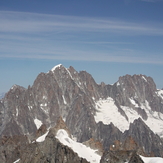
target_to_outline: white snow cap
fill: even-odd
[[[59,64],[55,66],[50,70],[53,71],[57,68],[59,68],[63,65],[61,64]]]

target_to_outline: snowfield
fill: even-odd
[[[157,157],[146,157],[140,156],[141,158],[144,162],[145,163],[163,163],[163,158]]]
[[[65,130],[61,129],[59,130],[58,131],[56,135],[56,138],[63,144],[71,148],[74,152],[78,154],[79,157],[84,158],[91,163],[98,163],[100,162],[101,156],[96,153],[97,150],[94,150],[89,147],[86,146],[81,143],[77,142],[73,140],[69,137],[67,132]]]
[[[67,146],[71,148],[74,152],[78,154],[79,157],[84,158],[91,163],[100,163],[101,156],[96,153],[97,151],[98,150],[94,150],[89,147],[86,146],[81,143],[77,142],[73,140],[69,137],[67,132],[63,129],[62,129],[58,130],[58,131],[56,135],[56,137],[62,144]],[[144,162],[145,163],[163,163],[163,158],[157,157],[148,157],[140,156]],[[45,133],[45,134],[36,139],[36,142],[43,142],[48,134],[49,130]],[[19,159],[12,163],[16,163],[19,162],[20,159]]]
[[[100,99],[99,101],[95,102],[96,108],[96,115],[94,116],[96,123],[100,122],[100,121],[107,125],[111,123],[111,122],[118,128],[123,132],[126,130],[130,129],[129,128],[130,123],[133,123],[134,120],[142,117],[133,109],[129,107],[125,106],[120,106],[123,111],[124,111],[128,118],[128,122],[127,119],[123,116],[122,116],[118,110],[117,106],[113,103],[116,102],[110,97],[106,98],[108,99]],[[162,113],[154,112],[151,109],[147,100],[144,104],[143,102],[140,107],[146,111],[148,118],[147,120],[143,120],[150,129],[161,137],[163,137],[163,115]],[[134,107],[139,107],[137,103],[133,100],[135,99],[130,99],[131,103],[136,106]]]
[[[96,103],[96,110],[97,110],[96,114],[94,118],[95,118],[96,123],[100,122],[100,121],[107,125],[111,123],[111,122],[122,131],[124,132],[125,130],[129,128],[129,124],[127,120],[119,113],[121,112],[118,112],[118,109],[114,103],[114,100],[110,97],[109,96],[106,100],[101,99],[97,102]]]

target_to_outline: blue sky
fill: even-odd
[[[34,80],[40,72],[47,72],[54,66],[61,63],[66,67],[72,66],[78,71],[86,70],[93,76],[97,83],[104,81],[107,84],[112,84],[118,80],[118,77],[127,74],[144,74],[153,78],[158,88],[163,88],[163,16],[163,0],[79,0],[13,0],[0,0],[0,73],[1,77],[0,88],[0,92],[5,92],[9,90],[12,85],[17,84],[26,87],[33,84]]]

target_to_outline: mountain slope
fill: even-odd
[[[163,134],[163,95],[162,90],[157,90],[153,79],[144,75],[127,75],[119,78],[119,80],[113,85],[108,85],[104,83],[97,84],[91,75],[84,71],[78,72],[72,67],[66,68],[62,65],[57,65],[48,72],[39,74],[34,82],[34,84],[26,89],[22,87],[15,85],[7,92],[4,98],[0,100],[0,135],[1,137],[5,136],[12,137],[16,135],[26,135],[28,138],[28,143],[30,143],[46,132],[47,130],[39,131],[39,127],[43,125],[47,129],[55,127],[60,118],[63,120],[70,133],[77,142],[86,142],[92,139],[96,142],[99,141],[104,151],[111,150],[112,145],[115,145],[115,142],[119,141],[122,145],[116,146],[116,150],[122,149],[129,150],[131,147],[139,153],[148,156],[159,156],[163,157],[163,147],[161,138]],[[131,140],[137,144],[130,146]],[[143,135],[142,133],[142,127],[145,132]],[[146,137],[142,136],[145,134]]]

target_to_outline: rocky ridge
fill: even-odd
[[[157,122],[160,126],[163,120],[163,95],[162,90],[157,90],[153,79],[144,75],[127,75],[119,78],[119,80],[113,85],[107,85],[103,83],[99,84],[96,83],[90,74],[84,71],[78,72],[72,67],[66,68],[61,65],[56,66],[50,71],[46,73],[40,73],[34,82],[34,84],[26,89],[20,86],[14,85],[0,102],[0,135],[3,140],[4,137],[13,138],[16,134],[17,136],[24,135],[27,137],[26,143],[29,144],[27,148],[35,148],[43,145],[34,145],[33,140],[46,133],[48,129],[58,126],[58,119],[63,122],[64,122],[66,130],[79,142],[87,142],[86,144],[92,145],[87,141],[94,140],[94,142],[99,142],[101,151],[110,151],[114,147],[117,151],[122,150],[133,150],[145,156],[158,156],[163,157],[163,149],[161,137],[162,135],[161,127],[154,131],[149,121]],[[117,109],[116,114],[121,117],[126,125],[120,128],[116,119],[111,120],[110,117],[105,117],[106,122],[102,121],[97,122],[95,117],[100,113],[101,115],[102,110],[107,103],[108,114],[112,110]],[[20,152],[24,150],[21,147],[19,151],[23,156],[20,161],[24,158],[28,159],[28,156]],[[58,141],[49,138],[49,142],[56,145]],[[3,145],[0,149],[8,151]],[[41,158],[39,153],[39,159],[36,159],[36,163]],[[134,113],[135,117],[132,117],[130,113]],[[12,161],[15,161],[16,157],[14,155]],[[58,157],[53,155],[47,157]],[[105,102],[107,98],[111,99]],[[49,149],[43,149],[38,147],[46,151]],[[7,160],[11,160],[3,156]],[[62,125],[57,128],[61,128]]]

